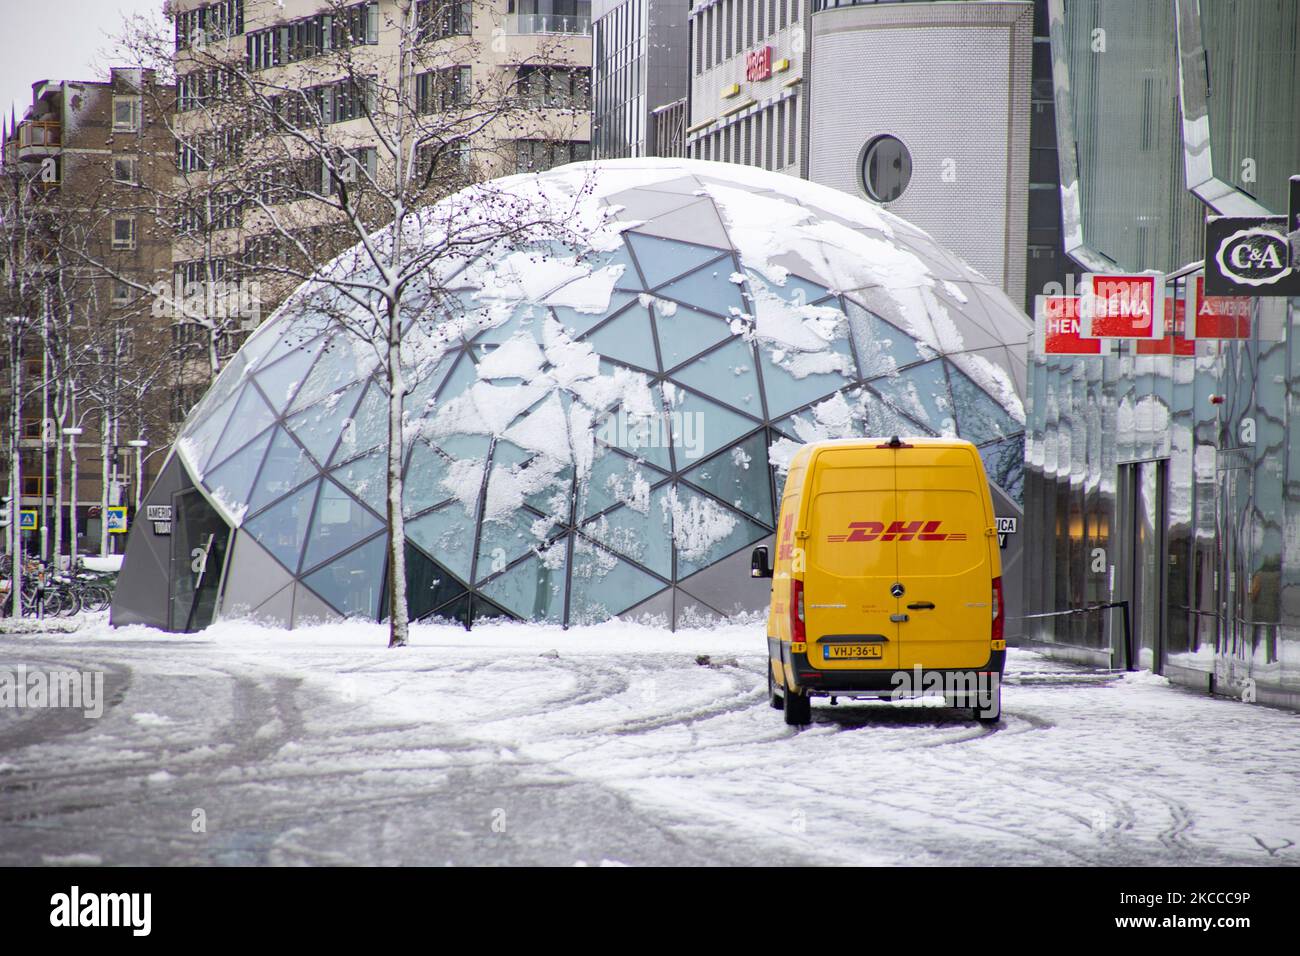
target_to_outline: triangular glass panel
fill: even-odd
[[[337,442],[350,436],[356,441],[357,428],[344,429],[344,421],[352,416],[361,390],[361,384],[356,384],[341,392],[337,392],[286,419],[285,424],[302,443],[319,463],[328,462]]]
[[[644,307],[636,306],[612,319],[606,324],[586,335],[585,339],[603,356],[646,370],[654,371],[658,368],[648,312]]]
[[[673,526],[672,534],[677,556],[677,580],[681,579],[770,534],[770,530],[724,507],[713,500],[682,485],[678,485],[674,502],[670,509]]]
[[[365,455],[340,466],[331,472],[331,476],[365,503],[380,516],[387,516],[387,461],[386,448],[378,448]]]
[[[216,446],[208,464],[204,470],[218,465],[227,457],[247,442],[250,437],[256,435],[273,422],[275,416],[255,387],[246,387],[242,392],[231,414],[229,422],[221,439]]]
[[[232,394],[222,405],[215,407],[203,417],[197,417],[191,412],[186,428],[178,442],[192,461],[194,467],[201,476],[205,468],[215,446],[222,436],[238,397]],[[251,384],[244,387],[251,389]]]
[[[318,338],[293,350],[286,356],[273,363],[266,363],[254,374],[254,378],[259,384],[276,411],[282,412],[308,374],[312,365],[325,342],[324,338]]]
[[[750,313],[742,298],[740,285],[730,280],[735,271],[734,259],[726,258],[655,291],[656,296],[670,298],[692,307],[710,312],[729,320],[737,313]]]
[[[581,538],[576,538],[574,546],[573,566],[571,574],[569,624],[574,625],[595,624],[606,620],[637,604],[665,586],[665,582]]]
[[[277,427],[261,471],[251,492],[250,510],[256,511],[318,473],[317,467],[309,456],[282,427]]]
[[[336,336],[325,346],[303,385],[297,391],[289,410],[295,412],[305,408],[338,389],[367,377],[375,364],[373,351],[367,346],[362,346],[343,336]]]
[[[664,382],[664,389],[669,399],[670,417],[677,470],[685,470],[721,447],[734,443],[736,439],[758,427],[760,422],[669,382]]]
[[[532,555],[480,586],[479,590],[497,604],[526,620],[560,622],[564,615],[567,544],[567,538],[553,543],[544,558]]]
[[[388,432],[388,406],[386,389],[372,381],[366,388],[365,395],[352,414],[352,424],[349,428],[346,418],[342,420],[338,444],[331,454],[330,463],[335,464],[356,456],[375,447],[387,444]]]
[[[864,380],[891,374],[899,368],[925,360],[911,336],[850,300],[846,298],[846,312],[852,337],[857,354],[860,375]]]
[[[442,606],[464,594],[464,587],[408,540],[405,555],[407,578],[408,613],[411,620],[419,620],[430,614],[434,609]],[[381,615],[387,617],[387,593],[381,604]]]
[[[621,554],[668,578],[672,574],[671,524],[667,506],[667,496],[670,485],[666,483],[655,489],[643,488],[622,505],[581,526],[583,533]]]
[[[246,510],[251,490],[274,430],[267,429],[220,465],[204,476],[204,484],[212,495],[237,522],[241,519]]]
[[[464,581],[469,581],[473,552],[469,545],[474,539],[476,521],[474,516],[469,514],[459,502],[454,502],[437,510],[411,520],[405,524],[407,537],[420,547],[436,561]]]
[[[322,485],[304,555],[303,569],[312,568],[353,545],[382,526],[382,522],[359,503],[345,490],[331,481],[324,481]]]
[[[526,509],[517,509],[481,522],[479,545],[475,575],[479,581],[503,570],[511,562],[524,554],[531,548],[540,546],[544,543],[533,532],[533,526],[539,519]]]
[[[624,239],[631,247],[648,287],[652,288],[700,267],[724,255],[726,250],[710,248],[659,237],[645,236],[630,231],[623,233]]]
[[[379,535],[303,578],[303,582],[345,616],[377,620],[383,588],[386,553],[386,537]]]
[[[673,373],[672,380],[691,386],[717,400],[757,418],[762,418],[763,409],[752,346],[740,338],[734,338],[731,342],[701,357]]]
[[[816,353],[795,352],[777,347],[770,343],[760,344],[761,367],[769,415],[774,418],[833,393],[854,381],[852,359],[847,354],[847,343],[841,340],[828,343],[827,351]],[[814,370],[826,364],[837,365],[850,371],[848,375],[835,371],[824,372]]]
[[[873,380],[870,384],[902,411],[943,435],[956,435],[956,429],[953,409],[942,360],[935,360],[930,362],[901,371],[894,375]]]
[[[655,321],[664,368],[671,369],[712,346],[733,336],[729,321],[697,311],[686,306],[664,301],[655,306]]]
[[[769,526],[773,524],[771,471],[768,465],[767,441],[765,433],[761,431],[686,472],[683,477],[758,521]]]
[[[243,526],[250,534],[292,572],[296,574],[320,480],[314,480],[256,516]]]
[[[978,445],[991,440],[1005,438],[1024,431],[1024,425],[1015,421],[1007,411],[965,374],[949,362],[948,373],[956,413],[959,436]]]
[[[447,500],[451,495],[442,485],[452,461],[421,439],[413,443],[403,487],[405,513],[409,516]]]
[[[631,292],[616,291],[611,295],[609,306],[605,311],[598,313],[579,312],[570,307],[564,306],[552,307],[556,318],[573,338],[578,338],[608,317],[614,315],[638,300],[639,294]]]
[[[1023,505],[1024,475],[1024,434],[979,447],[989,481],[995,484],[1005,492],[1018,504]]]

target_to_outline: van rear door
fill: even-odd
[[[898,520],[897,555],[899,580],[906,590],[900,602],[908,620],[899,627],[900,668],[978,668],[989,660],[992,619],[993,537],[987,533],[995,524],[982,466],[973,447],[917,444],[897,450],[896,469]]]
[[[880,532],[896,519],[894,452],[862,447],[822,450],[817,456],[810,481],[806,549],[808,565],[804,577],[805,617],[809,664],[823,670],[897,669],[899,665],[899,624],[891,618],[899,613],[899,600],[890,593],[898,577],[896,547],[880,540]]]

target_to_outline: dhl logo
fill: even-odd
[[[965,533],[952,533],[939,531],[942,522],[938,520],[928,521],[892,521],[888,527],[882,522],[870,521],[851,522],[848,526],[850,530],[847,534],[827,534],[827,542],[913,541],[964,541],[967,537]]]

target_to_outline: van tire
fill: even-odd
[[[797,693],[786,686],[783,698],[783,707],[785,724],[792,726],[805,726],[811,723],[811,699],[806,695]]]
[[[769,705],[774,709],[784,710],[784,703],[782,695],[777,692],[775,683],[772,673],[772,663],[769,658],[767,670],[767,689]]]
[[[1000,722],[1002,715],[1002,694],[1000,685],[997,690],[993,708],[986,710],[978,706],[972,707],[972,713],[976,720],[985,725],[992,725]]]

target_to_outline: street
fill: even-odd
[[[1001,726],[985,729],[957,711],[869,702],[815,703],[813,726],[795,733],[765,703],[761,623],[676,632],[620,622],[565,631],[541,625],[417,626],[408,649],[387,650],[383,625],[346,623],[287,632],[230,621],[196,635],[168,635],[142,628],[111,629],[97,620],[72,633],[0,635],[5,669],[102,671],[104,716],[91,720],[75,710],[0,708],[0,865],[146,865],[867,864],[1239,865],[1300,863],[1300,715],[1189,693],[1152,676],[1096,672],[1014,649],[1008,667]]]

